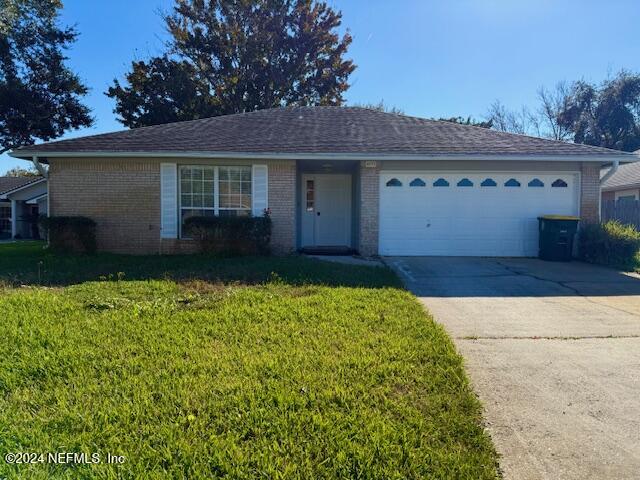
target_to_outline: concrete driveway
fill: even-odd
[[[485,407],[487,426],[502,457],[500,463],[505,479],[640,479],[640,279],[611,270],[580,263],[553,263],[532,259],[412,257],[392,257],[386,259],[439,322],[447,328],[464,358],[473,384]]]

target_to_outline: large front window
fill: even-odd
[[[180,168],[180,203],[181,225],[191,216],[235,215],[250,215],[252,202],[251,197],[251,166],[185,166]]]
[[[219,205],[218,207],[220,215],[248,215],[251,211],[251,167],[243,167],[218,167]]]

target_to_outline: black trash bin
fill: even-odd
[[[555,261],[570,261],[572,257],[573,241],[579,221],[579,217],[555,215],[545,215],[538,218],[539,222],[539,258],[544,260]]]

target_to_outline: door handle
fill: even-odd
[[[317,216],[320,216],[320,212],[317,212]]]

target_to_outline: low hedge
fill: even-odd
[[[87,217],[79,216],[54,216],[52,217],[41,217],[39,223],[48,234],[50,247],[53,251],[66,253],[70,252],[77,253],[95,253],[96,249],[96,225],[95,221]]]
[[[626,225],[616,221],[609,221],[603,224],[587,225],[581,228],[579,239],[579,250],[581,258],[588,262],[623,268],[635,268],[640,248],[640,233],[633,225]]]
[[[184,233],[198,241],[200,251],[204,253],[214,253],[228,255],[266,255],[270,254],[271,220],[268,214],[261,217],[214,217],[196,216],[186,219],[183,227]]]

